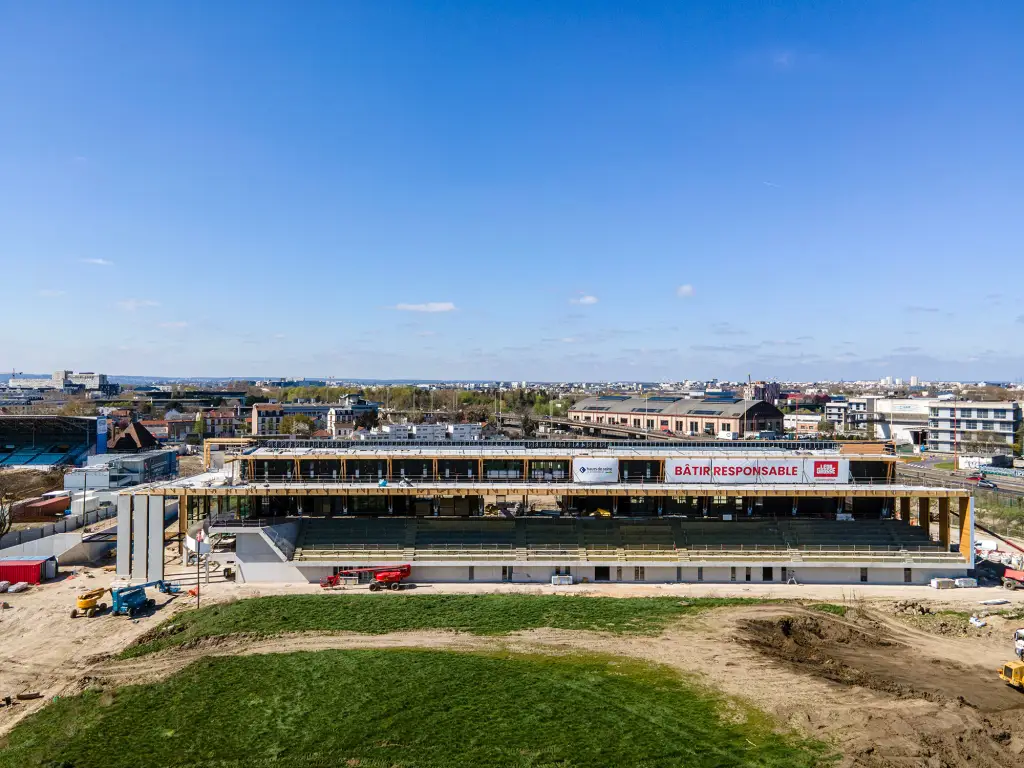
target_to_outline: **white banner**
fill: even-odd
[[[610,483],[615,483],[619,481],[618,470],[618,459],[612,458],[574,458],[572,463],[573,481],[577,483],[591,484]]]
[[[805,459],[801,458],[769,459],[706,459],[670,458],[665,461],[666,483],[724,484],[777,483],[825,483],[848,482],[849,474],[849,461],[845,459]]]

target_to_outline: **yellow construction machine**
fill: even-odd
[[[105,588],[98,588],[77,594],[76,607],[71,610],[71,618],[76,618],[81,615],[90,618],[107,610],[107,604],[99,602],[108,589]]]
[[[999,670],[999,676],[1005,683],[1019,690],[1024,690],[1024,662],[1016,660],[1006,662]]]

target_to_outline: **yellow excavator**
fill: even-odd
[[[79,616],[84,616],[88,618],[92,618],[99,613],[103,613],[107,608],[106,603],[99,602],[108,589],[105,588],[98,588],[77,594],[76,605],[71,611],[70,615],[73,619]]]

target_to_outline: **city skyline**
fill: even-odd
[[[1024,150],[1014,136],[1024,104],[1004,94],[1024,91],[1024,55],[1016,36],[1024,8],[931,3],[925,8],[885,6],[882,16],[851,6],[733,8],[592,3],[579,10],[527,3],[480,12],[433,4],[401,4],[401,15],[375,3],[311,4],[303,15],[272,6],[224,3],[214,8],[139,6],[104,15],[88,7],[7,6],[0,35],[1,97],[15,108],[0,130],[0,248],[3,264],[0,365],[27,371],[62,366],[158,376],[227,376],[292,371],[362,378],[645,380],[690,377],[815,379],[1019,379],[1024,372],[1024,316],[1013,292],[1024,226],[1016,212]]]

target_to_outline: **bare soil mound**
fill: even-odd
[[[740,641],[760,655],[778,661],[794,671],[844,686],[870,689],[895,698],[892,721],[874,723],[860,715],[846,726],[863,728],[877,743],[848,756],[850,765],[893,766],[1024,766],[1024,730],[1021,726],[1021,715],[1024,711],[1024,695],[1002,684],[992,667],[935,658],[913,643],[895,637],[875,622],[860,626],[850,622],[804,614],[763,619],[749,619],[740,623]],[[899,720],[903,727],[893,730]]]

